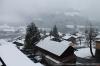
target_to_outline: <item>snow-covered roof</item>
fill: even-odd
[[[39,63],[35,63],[33,62],[28,58],[19,50],[14,46],[12,45],[4,45],[0,46],[0,56],[4,62],[7,66],[44,66]]]
[[[70,37],[78,38],[78,36],[73,35]]]
[[[49,37],[45,38],[45,39],[40,41],[36,46],[40,47],[41,48],[54,54],[58,56],[61,56],[64,51],[70,46],[71,42],[66,41],[58,42],[50,40],[50,37]]]
[[[67,39],[69,39],[71,37],[78,38],[78,36],[70,35],[71,34],[67,34],[62,38]]]
[[[95,37],[100,39],[100,35],[97,36]]]
[[[97,39],[99,40],[95,40],[98,42],[100,42],[100,39]]]
[[[0,61],[0,66],[3,64],[1,63]]]
[[[61,37],[63,33],[59,32],[58,33]]]
[[[82,33],[76,33],[77,37],[82,37],[83,36]]]
[[[68,39],[72,36],[70,34],[66,34],[63,38],[66,39]]]

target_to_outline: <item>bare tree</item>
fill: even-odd
[[[98,32],[96,28],[90,23],[88,27],[86,28],[85,32],[87,44],[89,44],[90,50],[90,52],[92,56],[93,58],[94,56],[92,49],[92,45],[93,45],[95,41],[95,37],[97,36]]]

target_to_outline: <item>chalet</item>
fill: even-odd
[[[76,44],[76,39],[79,37],[77,36],[66,34],[67,35],[63,37],[64,40],[69,41],[70,41],[74,44]]]
[[[96,52],[95,53],[96,61],[100,63],[100,40],[96,40]]]
[[[46,62],[46,63],[50,65],[51,66],[58,66],[59,65],[60,66],[65,65],[69,63],[75,63],[76,61],[76,54],[75,56],[74,51],[75,49],[70,45],[73,43],[63,40],[65,41],[57,42],[50,40],[50,37],[48,37],[38,43],[36,46],[36,47],[38,51],[36,54],[42,56],[40,57],[45,57],[43,58]]]

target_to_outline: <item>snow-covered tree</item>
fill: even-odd
[[[35,45],[40,39],[40,33],[38,29],[34,23],[33,22],[27,26],[26,30],[25,43],[24,49],[32,49],[34,47],[32,46],[36,46]]]

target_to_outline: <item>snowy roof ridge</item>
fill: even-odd
[[[36,46],[40,47],[40,48],[50,52],[58,56],[61,56],[68,47],[70,46],[71,42],[65,41],[60,42],[52,41],[51,42],[50,37],[49,37],[45,38],[45,39],[40,41]]]
[[[96,38],[100,38],[100,35],[97,35]]]

